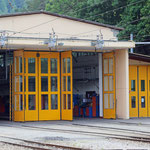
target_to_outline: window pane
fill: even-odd
[[[41,58],[41,73],[48,73],[48,58]]]
[[[54,94],[52,94],[51,97],[51,109],[58,109],[58,95]]]
[[[15,76],[15,92],[22,92],[22,84],[23,86],[22,81],[22,76]]]
[[[113,58],[109,58],[109,74],[112,74],[113,72]]]
[[[109,76],[109,91],[113,91],[113,76]]]
[[[113,109],[114,107],[114,94],[109,94],[109,97],[110,107],[108,108]]]
[[[26,95],[24,95],[24,108],[26,111]]]
[[[35,58],[28,58],[28,73],[35,73]]]
[[[141,108],[145,108],[145,96],[142,96],[141,99]]]
[[[63,94],[63,109],[66,109],[66,96],[67,95]]]
[[[35,90],[35,77],[33,76],[29,76],[28,79],[28,91],[30,92],[34,92]]]
[[[108,74],[108,59],[104,59],[104,74]]]
[[[23,109],[23,98],[21,94],[19,95],[15,95],[15,110],[18,111],[22,111]]]
[[[67,76],[67,90],[70,91],[71,91],[71,77],[69,76]]]
[[[24,58],[24,73],[26,73],[26,58]]]
[[[19,57],[19,73],[22,73],[22,57]]]
[[[71,94],[68,94],[67,99],[68,109],[71,109]]]
[[[41,91],[48,91],[48,77],[42,76],[41,79]]]
[[[63,91],[66,91],[66,76],[63,76]]]
[[[19,103],[20,111],[23,110],[23,96],[21,95],[19,95]]]
[[[131,98],[131,106],[132,108],[136,108],[136,98],[137,97],[133,96]]]
[[[17,57],[15,57],[15,73],[17,73]]]
[[[66,73],[66,58],[63,58],[63,73]]]
[[[48,95],[41,95],[41,110],[48,110]]]
[[[35,101],[36,103],[35,99],[35,95],[28,95],[28,110],[35,110],[36,106],[35,108],[36,104]]]
[[[135,80],[131,80],[131,91],[135,91]]]
[[[24,76],[24,90],[26,93],[26,76]]]
[[[57,91],[58,90],[57,87],[57,77],[51,77],[51,91]]]
[[[109,108],[108,103],[108,94],[104,94],[104,108],[107,109]]]
[[[70,65],[70,58],[67,58],[67,73],[70,73],[70,68],[71,70]]]
[[[23,80],[22,82],[22,76],[19,76],[19,82],[20,84],[19,88],[20,86],[19,90],[20,88],[19,92],[22,92],[22,88],[23,82],[22,84]]]
[[[145,91],[145,80],[141,80],[141,91]]]
[[[104,91],[108,91],[108,76],[104,76]]]
[[[52,58],[51,61],[51,73],[57,73],[57,59],[56,58]]]

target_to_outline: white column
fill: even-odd
[[[117,50],[115,53],[116,67],[116,117],[119,118],[125,119],[129,119],[129,64],[128,59],[129,61],[128,55],[128,51],[127,49],[125,50]]]
[[[100,112],[99,110],[99,116],[102,117],[103,117],[103,82],[102,73],[103,75],[102,70],[102,53],[99,53],[98,57],[99,65],[99,108]]]

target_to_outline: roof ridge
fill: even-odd
[[[0,18],[9,17],[18,16],[27,15],[38,14],[42,14],[40,13],[44,14],[51,15],[58,17],[60,17],[72,20],[86,23],[95,25],[100,26],[101,26],[117,30],[123,30],[123,28],[114,26],[112,25],[105,24],[93,21],[83,19],[71,17],[72,16],[68,16],[54,13],[42,10],[38,11],[34,11],[24,12],[20,12],[12,14],[8,14],[0,15]]]

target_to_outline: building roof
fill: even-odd
[[[129,53],[129,59],[137,60],[146,62],[150,62],[150,56],[149,55],[145,55],[136,53]]]
[[[50,15],[63,18],[72,20],[76,21],[90,24],[94,25],[101,26],[117,30],[123,30],[123,28],[118,27],[110,25],[105,24],[92,21],[81,19],[68,16],[56,14],[57,13],[53,13],[45,11],[36,11],[32,12],[18,13],[10,14],[0,15],[0,18],[11,17],[17,16],[30,15],[39,14],[43,14]]]

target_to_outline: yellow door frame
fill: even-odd
[[[72,74],[72,52],[70,51],[66,51],[68,52],[61,52],[61,119],[64,120],[73,120],[73,95],[72,97],[73,91]]]
[[[23,50],[17,50],[19,51],[14,51],[14,60],[13,67],[14,65],[13,74],[13,103],[14,114],[13,119],[15,121],[25,121],[24,104],[24,66],[23,68],[24,64],[23,58],[24,60],[24,55]]]
[[[113,118],[114,120],[116,117],[116,97],[115,80],[115,61],[114,52],[110,52],[112,53],[104,53],[103,55],[103,117],[107,119]],[[111,69],[110,65],[113,65],[111,72],[109,70]],[[112,83],[109,81],[110,79],[114,81]],[[106,81],[107,84],[104,83]],[[112,94],[112,98],[111,96]]]
[[[138,67],[136,66],[129,66],[129,111],[130,117],[138,117],[139,108],[138,99]],[[134,86],[135,84],[135,88],[131,86]]]
[[[147,91],[148,95],[148,99],[147,97],[148,101],[147,99],[148,103],[148,117],[150,117],[150,66],[148,66],[148,90]]]
[[[60,120],[60,83],[60,66],[59,68],[60,60],[60,53],[58,52],[40,52],[39,55],[39,120]],[[48,72],[46,73],[42,73],[41,70],[42,66],[41,65],[41,59],[43,58],[47,58],[48,62]],[[48,79],[48,91],[42,91],[41,86],[41,77],[47,77]],[[48,97],[48,108],[41,108],[43,107],[42,104],[43,101],[42,100],[43,97],[41,96],[45,96],[46,94]],[[53,82],[55,82],[56,85],[54,85],[55,87],[55,89],[52,89]],[[56,70],[53,70],[54,64]],[[54,100],[56,101],[53,101]]]
[[[60,118],[63,120],[72,120],[73,118],[73,98],[72,93],[73,95],[72,78],[72,53],[71,51],[67,52],[61,52],[61,58],[60,56],[60,52],[29,52],[25,51],[21,50],[23,51],[15,51],[14,54],[14,60],[15,60],[17,56],[22,58],[22,73],[17,73],[16,74],[14,70],[13,77],[13,82],[14,88],[15,90],[15,86],[19,87],[19,83],[15,84],[15,77],[22,76],[22,91],[17,92],[17,94],[14,90],[12,94],[13,96],[13,100],[16,95],[22,95],[22,109],[24,110],[19,111],[15,110],[14,113],[14,120],[17,121],[27,121],[50,120],[60,120]],[[48,72],[46,73],[41,73],[41,59],[43,58],[47,58],[48,60]],[[48,77],[48,91],[41,91],[41,77]],[[43,97],[41,98],[42,95],[48,95],[48,110],[42,108],[42,104]],[[57,61],[57,72],[51,72],[52,67],[56,67],[51,61],[55,61],[53,60]],[[17,62],[15,61],[13,67],[19,67],[18,64],[19,66],[18,59]],[[65,110],[64,107],[63,98],[64,94],[66,97]],[[65,68],[65,72],[60,72],[60,67]],[[57,86],[57,90],[53,90],[51,87],[53,86]],[[66,90],[61,90],[64,85],[66,86]],[[65,85],[63,82],[63,78],[66,78],[65,83]],[[60,99],[62,99],[61,108],[60,105]],[[17,103],[17,106],[19,110],[19,103]],[[55,97],[53,99],[53,104],[51,97]],[[64,64],[63,60],[66,60]],[[29,70],[33,70],[30,73]],[[60,82],[60,78],[61,80],[61,84],[59,84]],[[54,80],[58,81],[54,83]],[[53,85],[56,83],[58,85]],[[15,104],[15,100],[13,103]],[[57,99],[57,104],[56,102]]]
[[[39,119],[39,111],[38,102],[39,104],[38,100],[39,96],[38,91],[38,62],[39,64],[37,54],[36,52],[24,52],[24,56],[25,66],[24,64],[25,71],[24,75],[25,81],[24,80],[25,84],[25,105],[26,103],[25,108],[25,121],[38,121]],[[35,72],[33,72],[29,73],[29,66],[28,61],[32,62],[31,63],[35,61],[35,65],[34,68]],[[31,79],[35,80],[35,90],[34,90],[30,88],[29,90],[29,79],[31,82]],[[33,84],[32,86],[34,86]]]
[[[148,87],[147,89],[148,85],[147,77],[148,73],[147,75],[148,70],[146,69],[148,69],[147,66],[140,66],[138,67],[139,79],[139,117],[147,117],[148,115],[148,103],[147,99],[148,93],[147,91]],[[143,83],[143,87],[142,85]]]

